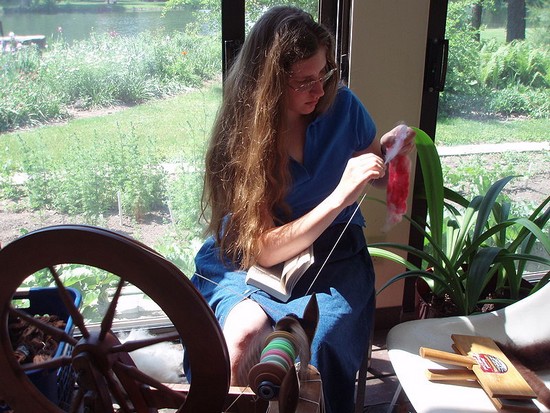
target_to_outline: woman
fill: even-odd
[[[328,412],[343,413],[352,411],[355,378],[369,336],[374,308],[374,274],[363,233],[364,220],[360,212],[355,213],[356,201],[368,184],[384,178],[385,170],[382,154],[395,140],[395,130],[376,140],[374,123],[365,109],[349,89],[340,86],[334,58],[334,40],[330,33],[303,11],[290,7],[275,7],[262,16],[251,30],[225,81],[224,100],[216,121],[207,155],[203,207],[209,210],[209,238],[196,256],[197,273],[192,280],[210,304],[223,329],[231,360],[232,384],[246,385],[246,372],[239,368],[250,352],[258,352],[258,347],[277,320],[290,313],[301,315],[312,291],[316,293],[321,314],[312,349],[312,362],[321,373]],[[246,270],[253,264],[269,267],[295,256],[313,243],[315,262],[302,277],[288,302],[284,303],[245,283]],[[317,278],[320,268],[349,220],[349,225]],[[414,134],[409,128],[402,154],[410,151]]]

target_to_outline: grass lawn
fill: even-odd
[[[188,93],[120,110],[99,110],[63,123],[47,125],[31,129],[0,134],[0,179],[11,179],[15,172],[27,172],[29,163],[53,170],[67,168],[76,176],[83,176],[82,182],[86,181],[87,172],[95,167],[88,162],[85,149],[101,154],[106,142],[116,142],[131,134],[137,138],[137,144],[149,148],[153,141],[153,153],[160,158],[175,165],[179,162],[200,168],[211,127],[221,100],[221,87],[219,83]],[[470,192],[487,183],[511,174],[525,176],[514,180],[514,185],[522,190],[518,196],[523,199],[528,184],[537,198],[546,193],[548,154],[542,153],[536,154],[538,160],[532,168],[533,156],[512,153],[495,155],[462,157],[444,157],[446,182]],[[519,119],[505,121],[460,119],[440,119],[437,128],[436,142],[446,145],[533,141],[549,141],[550,119],[527,120]],[[174,210],[184,216],[193,200],[200,198],[201,182],[176,181],[178,192],[172,194]],[[167,232],[163,225],[153,223],[137,226],[133,236],[139,238],[142,231],[149,245],[157,245],[156,234]],[[0,219],[10,223],[10,228],[29,228],[30,224],[13,222],[13,216],[8,216],[0,198]],[[73,153],[84,155],[86,163],[70,164]],[[30,216],[47,216],[45,211],[27,211]],[[14,206],[21,210],[27,201],[23,201]],[[173,179],[185,178],[186,174],[176,174]],[[169,255],[180,254],[170,250],[165,253]],[[97,159],[90,157],[98,165]],[[461,188],[468,183],[469,188]],[[113,157],[119,159],[124,155]]]
[[[214,84],[202,89],[120,110],[101,110],[94,116],[76,118],[64,123],[47,125],[31,129],[0,134],[0,165],[10,165],[14,168],[20,167],[23,161],[22,150],[22,142],[31,150],[48,152],[47,158],[54,160],[64,158],[66,153],[76,144],[92,147],[100,140],[116,139],[121,133],[127,133],[132,130],[143,142],[154,140],[158,154],[167,160],[196,159],[202,155],[221,97],[221,84]],[[436,143],[446,145],[461,145],[482,143],[523,142],[544,142],[550,140],[550,119],[476,120],[457,118],[439,119],[436,131]]]
[[[550,141],[550,119],[524,119],[500,120],[496,119],[484,120],[475,120],[459,118],[438,119],[435,139],[438,144],[451,145],[463,145],[483,143],[524,142],[546,142]]]
[[[503,27],[499,28],[485,28],[481,31],[480,36],[481,34],[481,40],[488,41],[486,40],[494,39],[500,43],[505,43],[506,39],[506,29]],[[526,37],[529,38],[533,34],[536,29],[534,28],[526,28]]]
[[[62,124],[51,124],[36,128],[0,135],[0,165],[9,164],[16,167],[22,164],[23,158],[22,143],[31,150],[47,151],[47,158],[54,161],[64,158],[66,153],[76,144],[89,146],[91,150],[99,140],[117,139],[121,132],[128,133],[133,130],[142,142],[154,140],[158,155],[169,160],[179,160],[191,157],[201,156],[221,98],[221,86],[217,84],[205,88],[162,100],[158,100],[122,110],[101,110],[97,116],[76,118]]]

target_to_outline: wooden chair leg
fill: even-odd
[[[357,387],[355,401],[355,408],[354,413],[362,413],[364,408],[364,404],[366,391],[366,386],[367,374],[370,364],[371,350],[372,340],[369,340],[369,343],[365,352],[363,359],[357,378]]]
[[[358,370],[357,383],[357,387],[355,401],[355,406],[354,413],[362,413],[364,409],[365,398],[366,390],[366,385],[368,369],[370,366],[372,351],[372,346],[374,334],[374,315],[371,321],[371,326],[370,335],[359,371]]]

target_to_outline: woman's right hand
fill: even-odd
[[[260,240],[261,244],[260,253],[257,258],[259,264],[268,267],[286,260],[302,251],[314,242],[323,231],[328,228],[341,211],[346,207],[353,204],[359,197],[368,183],[373,180],[381,178],[385,175],[385,167],[382,158],[372,153],[364,153],[351,158],[348,162],[338,185],[328,197],[315,208],[296,220],[284,225],[273,228],[265,232]]]
[[[332,193],[338,203],[339,201],[344,208],[356,202],[366,186],[370,181],[382,178],[385,174],[385,166],[382,158],[372,153],[365,153],[349,159],[341,179],[338,185]]]

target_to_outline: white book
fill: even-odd
[[[313,246],[311,246],[296,256],[284,262],[268,268],[257,265],[252,266],[247,272],[246,283],[259,288],[284,302],[288,301],[294,287],[300,278],[313,263],[314,261]]]

